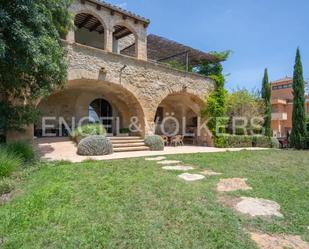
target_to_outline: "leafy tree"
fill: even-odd
[[[232,124],[232,118],[235,117],[244,117],[248,119],[248,121],[250,121],[252,118],[257,117],[263,116],[264,112],[264,105],[262,101],[260,99],[258,93],[253,91],[251,92],[246,89],[239,89],[227,95],[227,115],[230,119],[230,124]],[[249,130],[254,128],[252,127],[251,126],[251,122],[249,122],[247,127]],[[230,133],[232,131],[231,127],[230,129]]]
[[[292,125],[292,131],[290,137],[290,144],[292,148],[299,149],[304,149],[306,142],[306,134],[307,136],[306,127],[305,102],[305,88],[303,75],[303,71],[300,53],[299,48],[297,48],[296,56],[295,61],[293,77],[293,102]]]
[[[271,85],[269,82],[268,78],[268,74],[267,67],[264,71],[264,75],[262,83],[262,89],[261,94],[262,92],[262,98],[264,102],[264,122],[265,136],[269,136],[270,137],[272,136],[271,121],[271,117],[272,113],[271,108]]]
[[[226,60],[230,54],[230,51],[226,51],[221,53],[215,52],[211,53],[217,57],[217,59],[215,62],[211,61],[205,61],[201,63],[198,67],[196,67],[194,71],[200,74],[211,77],[215,82],[215,87],[213,91],[209,95],[205,102],[205,106],[201,113],[202,116],[210,119],[207,124],[209,129],[216,138],[216,125],[224,125],[224,121],[219,121],[222,123],[218,124],[219,120],[217,118],[225,117],[226,113],[226,103],[227,91],[224,86],[225,84],[225,78],[223,74],[223,69],[222,62]]]
[[[2,0],[0,3],[0,72],[0,130],[7,131],[10,129],[21,129],[23,126],[34,122],[38,116],[34,107],[34,101],[40,96],[46,95],[58,87],[63,85],[66,80],[67,74],[67,64],[65,60],[65,53],[60,40],[72,25],[72,19],[68,10],[71,0],[20,0],[6,1]]]

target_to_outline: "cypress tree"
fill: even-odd
[[[305,148],[306,135],[306,126],[305,103],[305,88],[303,75],[303,71],[300,53],[299,48],[297,48],[296,56],[295,61],[293,77],[293,102],[292,125],[292,130],[290,138],[290,147],[297,149],[301,149]]]
[[[272,136],[271,121],[271,113],[272,115],[271,108],[271,86],[268,79],[268,72],[267,68],[265,68],[264,73],[264,75],[262,83],[262,98],[264,102],[264,124],[265,136],[269,136],[270,137]]]

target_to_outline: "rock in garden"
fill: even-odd
[[[163,169],[168,170],[183,171],[193,170],[194,168],[191,166],[175,165],[177,166],[166,166],[162,167]]]
[[[247,214],[253,217],[258,216],[272,216],[283,217],[283,216],[280,212],[280,205],[277,203],[273,201],[264,199],[253,198],[247,197],[241,197],[242,200],[238,203],[235,205],[236,210],[244,214]]]
[[[155,157],[145,158],[146,161],[160,161],[166,159],[166,157],[162,156],[158,156],[160,157]]]
[[[176,164],[181,163],[181,161],[173,160],[166,160],[157,162],[159,164],[165,165],[172,164]]]
[[[220,179],[220,181],[217,185],[217,190],[220,192],[227,192],[241,190],[251,190],[252,188],[246,184],[247,179],[239,178],[228,178],[226,179]]]
[[[195,181],[200,180],[205,178],[205,176],[198,174],[194,174],[184,173],[178,176],[178,177],[186,181]]]
[[[202,172],[200,173],[207,176],[215,176],[222,175],[222,173],[215,172],[211,170],[205,170]]]
[[[299,249],[309,249],[309,243],[306,242],[302,240],[300,236],[282,235],[272,235],[257,233],[251,233],[251,239],[255,241],[259,248],[264,249],[282,249],[286,248]]]
[[[95,156],[112,154],[113,152],[113,146],[110,140],[107,138],[103,136],[97,135],[92,135],[94,136],[89,136],[81,140],[79,144],[78,145],[78,154],[84,156]]]

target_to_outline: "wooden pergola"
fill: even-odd
[[[166,62],[170,60],[176,60],[187,65],[195,66],[199,65],[203,61],[213,61],[214,63],[218,59],[213,55],[190,47],[179,43],[156,35],[150,34],[147,38],[147,47],[148,59],[158,62]],[[134,49],[135,43],[121,51],[124,54],[132,56]]]

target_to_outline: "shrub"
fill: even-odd
[[[254,147],[265,147],[267,148],[271,147],[271,140],[269,137],[263,136],[257,136],[237,135],[225,135],[223,136],[217,137],[215,140],[215,146],[221,148],[229,148],[227,147],[233,148]]]
[[[0,178],[5,177],[7,177],[11,175],[15,169],[21,166],[21,160],[19,157],[12,153],[10,153],[6,150],[4,149],[0,149]]]
[[[255,147],[270,148],[271,146],[271,138],[266,136],[253,136],[253,142],[255,145]]]
[[[12,180],[5,178],[2,180],[0,180],[0,196],[4,194],[7,194],[11,192],[15,187],[14,182]]]
[[[34,161],[35,157],[35,153],[32,146],[27,142],[25,141],[19,141],[17,142],[9,143],[6,147],[7,152],[10,153],[14,154],[24,161],[25,162],[30,162]]]
[[[160,136],[156,135],[149,135],[151,136],[146,136],[144,141],[146,145],[147,146],[151,149],[149,150],[156,151],[160,151],[164,150],[164,142],[162,138]]]
[[[228,136],[219,136],[221,137],[216,137],[215,140],[215,146],[219,148],[227,148],[228,146]]]
[[[97,124],[97,123],[95,124],[89,124],[83,125],[77,128],[73,131],[71,135],[72,137],[75,141],[80,139],[84,137],[95,135],[99,135],[104,136],[106,135],[106,130],[102,124]]]
[[[280,148],[280,144],[278,139],[274,137],[272,137],[271,140],[271,148],[274,148],[279,149]]]
[[[120,131],[120,134],[125,134],[130,133],[130,129],[128,128],[122,128],[118,131]]]
[[[114,153],[113,152],[113,146],[110,140],[107,138],[103,136],[97,135],[91,135],[81,140],[79,144],[78,145],[78,153],[79,155],[88,156],[106,155]]]

